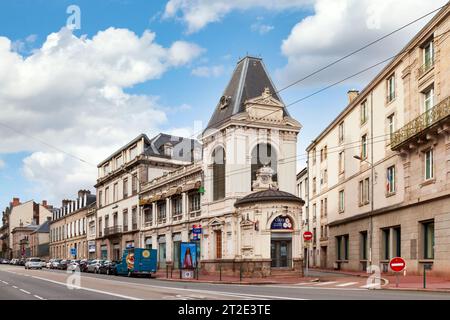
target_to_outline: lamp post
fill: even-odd
[[[356,155],[352,158],[365,162],[369,164],[371,168],[371,184],[370,188],[371,193],[371,197],[370,201],[371,205],[371,209],[369,215],[369,264],[368,262],[369,267],[369,269],[372,264],[372,246],[373,232],[373,228],[372,217],[374,209],[374,168],[373,163],[361,158],[361,157]]]

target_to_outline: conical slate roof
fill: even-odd
[[[241,112],[245,111],[244,106],[245,101],[261,96],[266,87],[267,89],[268,87],[274,98],[281,102],[282,100],[272,82],[270,77],[267,72],[263,62],[261,58],[247,56],[238,62],[230,80],[222,96],[229,98],[225,108],[220,100],[219,101],[209,122],[207,128],[216,128],[231,117]],[[289,117],[289,115],[285,107],[284,110],[284,115]]]
[[[262,202],[284,201],[289,202],[294,202],[298,203],[302,205],[304,204],[304,200],[290,193],[278,190],[272,189],[265,190],[251,193],[250,194],[236,201],[234,205],[236,208],[244,204]]]

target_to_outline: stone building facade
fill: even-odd
[[[318,230],[328,230],[327,237],[318,236],[324,239],[320,246],[326,246],[326,257],[324,267],[351,270],[365,270],[368,265],[379,266],[382,271],[388,272],[388,262],[392,257],[401,256],[406,260],[408,272],[415,274],[421,273],[425,264],[432,265],[432,274],[450,276],[450,259],[448,255],[450,248],[450,184],[450,140],[449,136],[450,110],[450,10],[448,6],[440,11],[368,85],[361,93],[351,90],[349,94],[349,104],[340,114],[313,142],[308,148],[309,204],[313,220],[309,226]]]

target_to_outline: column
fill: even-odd
[[[188,215],[187,208],[187,197],[186,192],[183,192],[182,195],[182,220],[187,219],[187,213]]]
[[[157,211],[156,213],[157,209],[156,202],[152,202],[152,214],[153,220],[152,218],[153,224],[154,225],[156,225],[157,221]]]
[[[171,201],[170,202],[171,198],[172,197],[167,197],[169,198],[166,198],[166,219],[167,223],[171,223],[172,222],[172,218]]]

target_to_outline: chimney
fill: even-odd
[[[42,200],[42,207],[43,205],[46,209],[48,207],[47,200]]]
[[[20,198],[13,198],[12,205],[14,207],[15,207],[21,204],[20,202]]]
[[[85,194],[89,194],[88,195],[91,193],[90,190],[79,190],[78,192],[78,196],[79,198],[84,197]]]
[[[355,89],[350,89],[352,90],[349,90],[347,94],[348,94],[348,101],[349,105],[359,94],[359,91]]]

